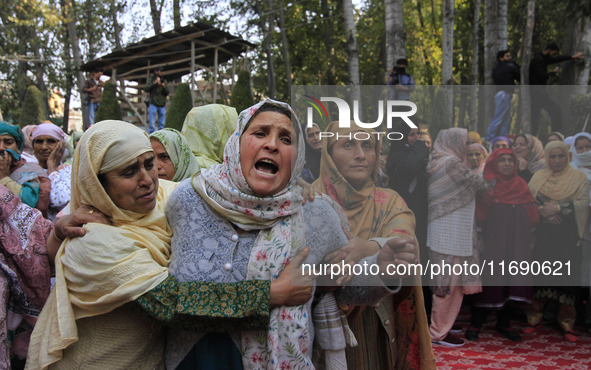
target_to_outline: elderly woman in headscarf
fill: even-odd
[[[10,369],[13,360],[12,368],[22,367],[26,358],[30,334],[50,292],[51,282],[50,262],[45,244],[50,237],[53,227],[52,223],[44,218],[39,210],[30,207],[25,204],[5,187],[0,184],[0,345],[0,369]]]
[[[531,262],[531,229],[539,220],[537,206],[526,182],[517,175],[517,157],[511,149],[501,148],[493,152],[487,161],[483,174],[484,179],[491,184],[492,189],[479,195],[477,199],[476,213],[477,219],[483,224],[484,246],[481,256],[483,260],[492,261],[496,264],[503,261]],[[480,294],[474,295],[471,313],[471,324],[465,335],[467,340],[477,340],[481,328],[486,318],[489,309],[498,309],[496,330],[512,341],[517,341],[521,339],[518,333],[510,329],[510,322],[512,314],[511,302],[524,302],[531,303],[532,296],[531,279],[507,275],[498,277],[492,275]]]
[[[544,149],[540,140],[536,137],[530,134],[521,134],[516,136],[514,146],[513,148],[518,160],[518,175],[523,178],[528,183],[535,172],[546,167],[544,156]]]
[[[77,148],[73,164],[72,183],[72,207],[77,210],[83,205],[91,205],[111,220],[111,225],[92,223],[85,225],[85,236],[66,240],[59,249],[55,260],[56,282],[32,335],[27,362],[28,368],[39,369],[53,365],[66,368],[164,368],[165,322],[202,331],[226,328],[260,329],[268,326],[269,304],[275,304],[273,295],[269,296],[270,287],[278,288],[282,303],[287,293],[295,304],[309,299],[310,289],[287,290],[268,281],[251,281],[234,284],[183,283],[169,275],[171,230],[164,214],[166,200],[176,184],[158,179],[153,153],[148,136],[143,130],[123,121],[103,121],[94,125],[86,132]],[[276,281],[285,284],[281,276]]]
[[[460,128],[452,128],[440,131],[434,145],[434,152],[427,168],[429,179],[428,197],[429,201],[429,219],[427,239],[431,261],[443,261],[448,265],[478,262],[475,222],[475,200],[477,192],[487,189],[483,178],[469,169],[465,164],[466,154],[467,130]],[[454,347],[462,346],[464,341],[449,333],[460,310],[464,294],[478,293],[481,289],[480,278],[470,275],[441,274],[436,276],[433,282],[433,302],[430,331],[433,343]]]
[[[65,207],[70,201],[70,191],[71,165],[62,163],[69,154],[65,139],[66,135],[58,126],[50,122],[45,122],[35,127],[32,134],[32,138],[34,154],[38,161],[40,166],[45,170],[51,183],[50,204],[48,209],[47,216],[52,221],[59,211]]]
[[[287,104],[268,99],[241,112],[236,128],[225,147],[223,162],[197,174],[189,181],[182,182],[171,196],[166,211],[173,233],[170,272],[180,281],[204,280],[213,281],[239,281],[247,279],[273,279],[296,252],[309,245],[311,249],[307,263],[319,263],[327,253],[347,244],[347,239],[341,228],[341,220],[328,201],[321,198],[303,205],[302,189],[296,184],[304,163],[304,140],[295,114]],[[342,326],[335,301],[331,310],[324,306],[327,314],[317,327],[312,327],[312,318],[316,319],[316,311],[312,314],[310,302],[290,307],[283,306],[272,309],[270,325],[267,330],[247,332],[236,331],[217,335],[171,331],[168,336],[167,355],[167,368],[193,368],[214,364],[231,368],[311,368],[312,364],[312,333],[328,347],[330,358],[344,365],[344,350],[348,334]],[[391,292],[377,276],[358,277],[360,285],[372,286],[363,302],[374,304]],[[417,258],[402,238],[386,245],[380,253],[367,259],[371,263],[382,260],[392,262],[392,251],[403,246],[401,258]],[[347,304],[347,298],[359,300],[358,289],[344,289],[342,300]]]
[[[480,175],[482,174],[488,154],[485,147],[477,143],[472,144],[468,145],[466,158],[468,167],[473,171]]]
[[[24,147],[24,136],[19,128],[4,122],[0,122],[0,150],[3,150],[0,154],[0,184],[5,186],[13,193],[21,198],[22,202],[41,211],[44,216],[47,216],[50,199],[51,183],[44,171],[39,165],[32,163],[27,163],[21,155]]]
[[[568,263],[572,268],[570,276],[580,276],[580,263],[582,256],[578,240],[584,235],[584,228],[587,223],[589,208],[589,181],[583,172],[573,169],[569,160],[569,146],[560,141],[555,141],[547,144],[545,148],[546,168],[535,173],[528,185],[537,203],[542,225],[536,229],[536,243],[534,258],[542,263],[544,261],[559,262],[563,264]],[[577,289],[574,285],[572,279],[553,275],[537,281],[532,306],[528,313],[528,327],[524,328],[524,333],[529,334],[534,333],[541,324],[543,307],[548,300],[555,300],[559,302],[557,319],[564,333],[564,337],[567,341],[576,342],[577,338],[573,330],[576,317],[575,303],[577,296]]]
[[[320,128],[315,122],[312,127],[305,127],[305,148],[306,156],[304,168],[302,174],[302,179],[307,182],[310,183],[314,182],[318,177],[320,172],[320,164],[322,143],[320,137]]]
[[[193,153],[197,158],[198,165],[204,169],[222,162],[225,145],[236,126],[237,113],[235,108],[218,104],[211,104],[193,108],[186,116],[181,132],[186,138]]]
[[[328,126],[327,132],[333,134],[323,142],[320,176],[313,186],[328,195],[342,207],[351,227],[351,233],[364,243],[369,245],[360,250],[343,249],[335,252],[330,257],[342,258],[338,254],[347,253],[347,259],[356,259],[373,253],[372,248],[377,248],[388,240],[415,235],[415,224],[413,214],[399,194],[392,190],[376,187],[379,162],[380,144],[373,129],[358,128],[352,121],[350,128],[340,128],[337,120]],[[347,348],[347,364],[349,368],[362,369],[402,369],[435,368],[435,361],[431,347],[420,277],[415,277],[410,283],[395,295],[381,301],[379,305],[372,307],[349,308],[348,321],[358,341],[358,347]],[[412,155],[416,156],[424,151],[423,145]],[[403,160],[405,155],[400,152],[396,154]],[[353,258],[354,253],[361,253],[360,257]]]
[[[200,169],[197,159],[192,152],[186,139],[181,133],[174,129],[166,128],[155,132],[150,135],[150,139],[154,153],[159,178],[175,182],[179,182],[192,176]]]

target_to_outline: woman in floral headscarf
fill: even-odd
[[[307,245],[312,249],[306,263],[317,263],[329,252],[347,244],[347,239],[341,228],[341,220],[328,201],[320,199],[302,204],[301,188],[296,183],[304,163],[304,142],[295,114],[287,104],[268,99],[241,112],[236,128],[226,144],[222,163],[196,174],[191,180],[181,183],[171,196],[166,211],[173,233],[170,271],[180,281],[213,281],[226,282],[256,279],[273,279],[296,253]],[[280,368],[287,367],[295,369],[312,368],[312,332],[319,338],[326,327],[312,328],[311,301],[302,305],[277,307],[272,310],[269,329],[264,331],[222,333],[218,335],[207,335],[179,330],[169,332],[167,350],[167,368],[193,368],[209,365],[221,366],[222,361],[228,368]],[[343,364],[347,330],[342,327],[335,302],[331,314],[335,314],[339,332],[329,349],[335,362]],[[380,277],[365,277],[377,281],[360,283],[367,286],[374,285],[378,290],[367,296],[367,302],[376,303],[392,291],[380,285]],[[375,261],[378,256],[372,256],[369,261]]]
[[[352,121],[350,128],[339,128],[339,121],[334,121],[328,127],[326,132],[334,134],[323,141],[322,155],[319,179],[312,184],[319,190],[328,195],[342,207],[351,227],[351,233],[360,239],[360,248],[356,250],[339,249],[335,254],[347,253],[346,259],[356,259],[352,256],[359,252],[361,258],[374,253],[371,248],[376,248],[386,241],[394,238],[415,235],[415,220],[412,212],[398,193],[390,189],[376,187],[377,175],[379,168],[380,143],[375,138],[375,130],[358,128]],[[395,295],[382,300],[379,305],[372,307],[349,307],[348,320],[358,341],[358,347],[347,348],[347,365],[353,369],[427,369],[436,367],[431,345],[420,277],[415,277],[410,286],[405,286]],[[421,150],[426,151],[422,143]]]
[[[545,146],[545,155],[547,168],[536,172],[529,183],[531,191],[537,202],[542,225],[536,229],[536,245],[533,256],[542,263],[544,261],[558,261],[564,264],[569,262],[571,269],[571,276],[580,276],[580,265],[582,254],[579,242],[584,233],[584,228],[587,223],[589,208],[589,182],[583,172],[573,169],[570,163],[569,146],[562,141],[552,141]],[[543,307],[548,300],[557,300],[559,304],[557,319],[564,333],[564,337],[567,341],[576,342],[577,338],[573,330],[576,317],[575,303],[577,294],[577,289],[571,281],[564,276],[551,276],[547,278],[540,278],[534,291],[534,298],[531,308],[528,313],[528,327],[524,329],[524,334],[530,334],[536,331],[541,325]]]

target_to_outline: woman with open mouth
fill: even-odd
[[[230,282],[257,279],[273,279],[297,252],[309,246],[310,254],[305,263],[318,263],[330,252],[347,244],[348,240],[341,228],[341,220],[327,199],[319,198],[303,205],[302,191],[297,182],[304,163],[304,140],[295,114],[287,104],[268,99],[243,111],[239,116],[236,130],[227,142],[222,163],[196,174],[192,179],[181,183],[171,196],[166,209],[167,217],[173,232],[170,271],[179,281],[203,281]],[[330,293],[319,301],[312,313],[312,301],[292,306],[285,304],[271,310],[270,324],[267,330],[247,331],[227,331],[217,334],[196,333],[182,330],[169,330],[166,359],[167,367],[172,369],[199,368],[209,365],[233,369],[250,368],[312,368],[312,336],[321,341],[321,347],[327,350],[326,364],[330,369],[336,363],[344,365],[347,327],[343,327],[334,295]],[[381,276],[363,276],[355,278],[358,286],[339,291],[339,300],[346,303],[373,304],[393,292],[381,282]],[[380,260],[392,262],[392,248],[400,247],[402,251],[400,258],[415,259],[414,245],[407,246],[403,238],[367,259],[370,264]],[[329,334],[340,332],[333,338]],[[311,278],[305,283],[314,284]]]

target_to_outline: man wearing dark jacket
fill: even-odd
[[[145,90],[150,94],[149,99],[149,107],[148,111],[149,121],[149,132],[150,134],[155,131],[154,123],[157,113],[158,115],[158,130],[164,129],[166,110],[165,112],[166,98],[169,93],[166,84],[166,82],[163,78],[163,67],[155,67],[154,74],[148,81]]]
[[[538,131],[541,109],[545,109],[550,116],[552,131],[561,131],[562,126],[560,106],[550,98],[545,86],[549,77],[556,75],[559,68],[557,67],[551,72],[547,71],[548,65],[570,60],[573,59],[582,59],[583,52],[578,52],[571,56],[558,56],[559,49],[556,43],[551,43],[546,46],[544,51],[535,55],[530,62],[529,71],[529,85],[536,85],[531,88],[531,112],[532,134],[536,135]]]
[[[492,77],[495,84],[500,87],[495,95],[495,110],[494,115],[490,122],[488,131],[485,139],[489,142],[494,138],[498,136],[508,136],[510,127],[510,108],[514,87],[515,81],[520,82],[520,70],[519,65],[511,61],[511,53],[507,50],[502,50],[497,53],[497,64],[492,72]]]

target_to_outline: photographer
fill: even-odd
[[[154,69],[154,75],[148,80],[145,91],[149,93],[149,108],[148,112],[149,120],[149,134],[153,133],[155,130],[154,123],[157,113],[158,115],[158,131],[164,128],[166,112],[165,110],[166,100],[169,93],[166,84],[166,82],[163,78],[163,68],[159,66]]]
[[[408,60],[404,58],[396,60],[396,65],[392,67],[388,80],[388,84],[395,87],[389,89],[389,100],[409,100],[410,94],[414,89],[415,82],[412,76],[406,72],[406,68],[408,65]]]

